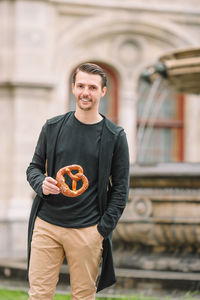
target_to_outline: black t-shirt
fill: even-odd
[[[98,223],[100,217],[98,208],[97,197],[98,168],[99,158],[99,151],[101,136],[104,120],[101,121],[95,124],[84,124],[75,118],[74,114],[72,114],[63,125],[60,132],[56,146],[55,167],[53,178],[56,178],[56,174],[59,169],[69,165],[76,164],[80,165],[83,169],[85,175],[88,179],[89,183],[88,189],[82,194],[73,198],[64,196],[60,193],[59,195],[48,195],[47,200],[43,200],[38,216],[44,220],[53,224],[64,227],[78,228],[90,226]],[[66,182],[71,188],[71,179],[66,175]],[[82,180],[77,182],[77,190],[82,186]]]

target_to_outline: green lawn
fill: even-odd
[[[0,300],[26,300],[28,299],[28,295],[26,292],[20,291],[12,291],[5,289],[0,289]],[[96,300],[173,300],[173,297],[165,297],[161,299],[161,298],[150,297],[140,296],[133,296],[135,295],[128,297],[123,296],[119,297],[107,297],[109,298],[96,297]],[[196,295],[195,297],[195,293],[191,294],[192,293],[187,293],[183,298],[179,298],[179,300],[199,300],[200,298],[198,294],[198,296]],[[70,296],[62,295],[55,295],[54,300],[70,300]]]

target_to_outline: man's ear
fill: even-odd
[[[107,89],[107,88],[105,85],[102,90],[102,96],[103,98],[106,93]]]
[[[74,95],[74,83],[72,83],[72,92]]]

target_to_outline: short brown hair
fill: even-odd
[[[102,80],[102,88],[107,86],[107,78],[105,73],[103,69],[99,66],[95,64],[91,63],[85,63],[77,67],[72,76],[72,83],[75,84],[76,78],[77,73],[80,71],[87,73],[92,74],[100,75]]]

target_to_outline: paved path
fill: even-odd
[[[116,297],[120,295],[124,295],[128,296],[135,295],[139,295],[152,296],[156,297],[160,300],[164,300],[167,296],[171,297],[170,300],[185,300],[188,298],[184,297],[186,291],[176,288],[176,283],[180,280],[182,284],[187,283],[193,289],[199,290],[200,278],[200,274],[196,273],[186,274],[187,273],[166,272],[146,271],[138,270],[116,269],[116,272],[118,283],[112,287],[104,290],[97,295],[100,296],[105,297],[109,296]],[[26,280],[26,261],[12,259],[0,259],[0,288],[7,288],[17,290],[28,290],[28,283]],[[68,269],[66,265],[62,265],[60,273],[60,279],[57,288],[57,293],[66,294],[70,293]],[[175,283],[175,288],[170,290],[170,286],[163,288],[163,284],[167,283]],[[200,293],[193,297],[189,299],[200,300]]]

